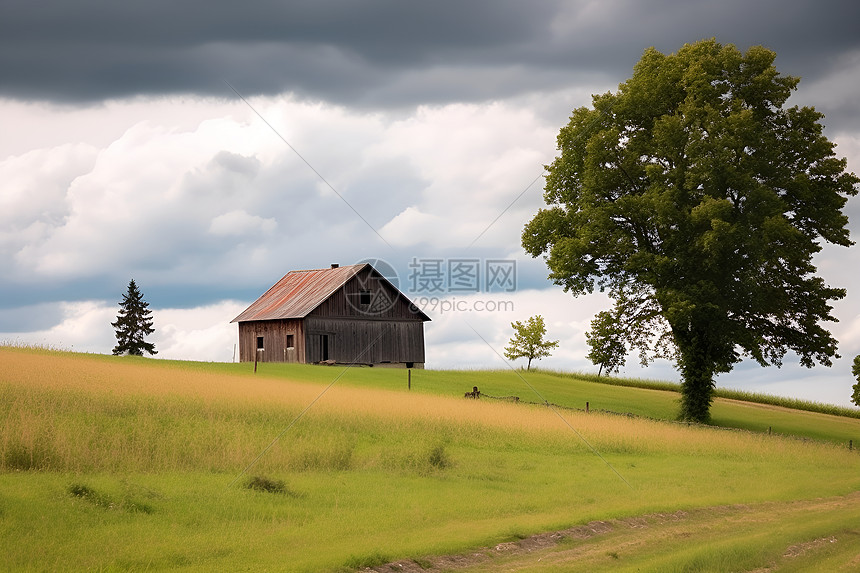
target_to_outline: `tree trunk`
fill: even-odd
[[[529,357],[528,360],[527,366],[527,370],[530,370],[530,366],[532,359],[532,357]]]
[[[705,332],[688,332],[679,338],[676,333],[676,340],[680,356],[678,362],[682,376],[681,391],[681,409],[679,418],[683,420],[704,423],[710,423],[710,407],[713,397],[714,385],[714,365],[708,351],[707,336]]]
[[[681,407],[680,418],[684,420],[705,423],[710,423],[710,407],[713,397],[714,384],[712,374],[706,371],[707,369],[691,367],[682,369],[683,380],[681,386]]]

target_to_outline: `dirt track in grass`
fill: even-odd
[[[558,531],[544,533],[456,555],[434,556],[396,561],[362,571],[378,573],[404,572],[417,573],[500,571],[598,571],[638,566],[650,571],[649,563],[658,566],[661,555],[672,554],[694,546],[724,545],[760,537],[765,539],[775,531],[788,541],[773,540],[772,547],[764,547],[759,565],[745,570],[751,573],[769,573],[801,566],[804,559],[816,561],[825,554],[834,562],[827,567],[836,571],[856,571],[860,563],[860,491],[845,496],[809,500],[711,507],[593,522]],[[783,534],[787,524],[810,524],[809,528],[803,526]],[[854,525],[845,528],[845,518]]]

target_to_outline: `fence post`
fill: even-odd
[[[850,439],[849,442],[849,451],[853,450],[853,440]]]
[[[587,400],[586,405],[586,413],[589,413],[589,403]]]
[[[408,375],[408,390],[411,390],[411,369],[407,369]]]

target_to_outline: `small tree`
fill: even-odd
[[[599,377],[605,368],[608,376],[617,371],[624,365],[626,360],[626,350],[624,331],[618,327],[616,318],[609,311],[600,311],[591,322],[591,330],[586,333],[587,344],[592,348],[586,357],[593,363],[601,368],[598,373]]]
[[[856,355],[854,359],[852,369],[853,376],[857,379],[857,383],[853,386],[853,390],[852,401],[855,405],[860,406],[860,355]]]
[[[551,356],[550,350],[558,347],[558,341],[545,341],[546,328],[542,316],[538,315],[530,318],[524,323],[516,321],[511,324],[515,332],[504,352],[505,357],[512,360],[523,357],[528,358],[527,370],[530,369],[531,360]]]
[[[143,296],[133,279],[129,282],[127,294],[123,295],[123,300],[119,303],[120,309],[116,322],[110,323],[116,330],[117,344],[111,352],[115,355],[126,354],[140,356],[145,352],[152,355],[157,354],[154,344],[144,340],[145,336],[153,333],[151,312],[148,308],[148,303],[143,300]]]

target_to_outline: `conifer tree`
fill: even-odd
[[[123,295],[123,300],[119,303],[120,309],[116,322],[110,323],[116,330],[115,335],[118,343],[111,352],[115,355],[130,354],[128,355],[142,356],[144,352],[152,355],[157,354],[154,343],[146,342],[144,337],[154,332],[151,312],[148,308],[148,303],[144,301],[143,295],[132,278],[129,284],[127,293]]]

